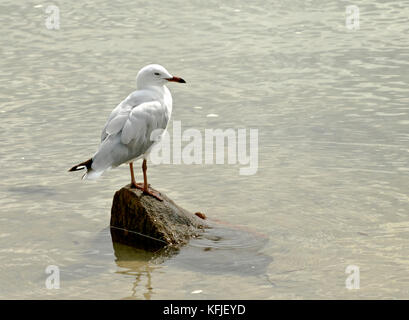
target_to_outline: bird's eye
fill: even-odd
[[[161,73],[155,72],[154,75],[159,76],[160,74]]]

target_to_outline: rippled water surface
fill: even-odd
[[[18,1],[2,0],[0,4],[1,27],[0,48],[0,298],[65,298],[208,299],[231,298],[255,299],[308,298],[409,298],[409,7],[407,1],[359,1],[360,30],[349,30],[345,24],[345,9],[350,1],[130,1],[54,2],[60,10],[60,30],[48,30],[45,25],[47,4],[37,1]],[[259,165],[256,175],[244,176],[239,174],[240,165],[149,165],[150,182],[186,209],[205,212],[208,216],[226,224],[191,242],[180,253],[159,261],[153,254],[112,243],[108,229],[113,193],[129,181],[128,169],[124,166],[109,172],[96,182],[85,182],[66,169],[95,153],[102,127],[110,111],[135,88],[135,76],[140,67],[151,62],[160,63],[173,73],[187,80],[187,85],[171,84],[174,101],[173,120],[181,121],[182,129],[258,129]],[[47,265],[57,265],[61,272],[60,290],[50,290],[45,287]],[[345,289],[346,268],[349,264],[360,267],[360,290]]]

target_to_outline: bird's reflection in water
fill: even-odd
[[[146,289],[143,294],[143,299],[151,299],[153,293],[153,289],[151,285],[152,281],[152,271],[158,266],[154,266],[149,263],[155,254],[115,242],[113,242],[113,246],[115,257],[115,261],[118,267],[125,269],[117,271],[117,273],[125,275],[134,276],[135,280],[133,283],[131,296],[124,298],[127,299],[132,298],[130,299],[138,298],[137,293],[141,291],[137,289],[138,287],[144,285]]]
[[[116,265],[125,270],[116,271],[116,273],[135,277],[132,287],[132,294],[128,297],[123,298],[126,299],[145,299],[150,300],[154,292],[152,286],[152,275],[155,270],[161,268],[160,262],[166,259],[175,253],[175,250],[162,249],[155,252],[151,252],[136,248],[116,242],[112,242],[114,251]],[[145,289],[142,296],[138,297],[139,289],[143,285]]]
[[[154,252],[140,248],[136,248],[112,241],[117,266],[124,269],[116,273],[135,277],[132,288],[132,294],[124,299],[151,299],[154,294],[152,286],[152,278],[153,272],[162,267],[164,263],[169,266],[210,275],[215,274],[234,274],[244,276],[265,277],[268,265],[272,262],[272,258],[262,253],[261,250],[269,239],[265,236],[242,228],[230,228],[212,224],[212,228],[208,229],[197,238],[193,239],[185,246],[179,249],[167,247]],[[113,239],[116,231],[111,229],[111,235]],[[143,294],[139,293],[144,285]]]

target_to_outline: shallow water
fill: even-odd
[[[61,298],[212,299],[227,298],[250,299],[313,298],[409,298],[409,91],[409,8],[406,1],[359,1],[360,29],[353,31],[345,27],[345,1],[250,1],[199,1],[145,2],[96,0],[92,4],[55,2],[60,10],[60,30],[46,29],[46,5],[36,1],[3,1],[0,5],[1,24],[0,51],[0,115],[1,119],[0,160],[0,298]],[[129,181],[129,174],[126,166],[107,172],[97,183],[80,181],[80,175],[68,174],[67,169],[95,153],[101,130],[109,113],[135,86],[135,76],[140,67],[151,62],[161,63],[171,72],[187,80],[187,85],[174,84],[170,88],[174,98],[173,120],[181,121],[183,128],[258,129],[259,159],[257,174],[249,176],[239,176],[240,165],[149,165],[149,181],[186,209],[205,212],[208,216],[249,230],[243,234],[233,231],[207,237],[194,241],[179,253],[160,262],[150,254],[112,243],[108,230],[111,203],[114,192]],[[46,269],[50,264],[60,267],[60,290],[45,289]],[[348,290],[345,286],[347,265],[360,267],[360,289]],[[262,241],[253,241],[250,235],[261,235]]]

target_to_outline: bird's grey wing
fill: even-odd
[[[117,133],[121,131],[132,109],[144,102],[152,101],[152,97],[148,95],[143,91],[136,91],[132,93],[115,108],[111,113],[102,131],[101,136],[101,143],[109,136]]]
[[[166,128],[170,115],[165,105],[157,101],[153,101],[140,104],[129,111],[127,117],[124,117],[125,113],[118,113],[107,126],[107,136],[101,144],[99,149],[93,158],[93,169],[101,171],[111,167],[115,167],[139,157],[146,153],[148,150],[156,141],[157,136]]]
[[[109,134],[107,131],[107,129],[112,120],[116,118],[116,117],[120,112],[123,106],[123,102],[120,104],[113,110],[108,118],[107,122],[105,124],[101,134],[101,143],[107,138]]]
[[[125,105],[118,111],[106,125],[104,129],[106,134],[108,135],[112,135],[117,133],[121,131],[126,121],[129,117],[129,115],[132,109],[132,107],[128,105]]]
[[[169,119],[169,115],[166,107],[158,101],[152,101],[143,103],[136,107],[130,112],[127,120],[126,120],[122,129],[121,138],[121,142],[126,145],[130,145],[150,146],[152,141],[151,136],[156,129],[162,130],[166,128]]]

